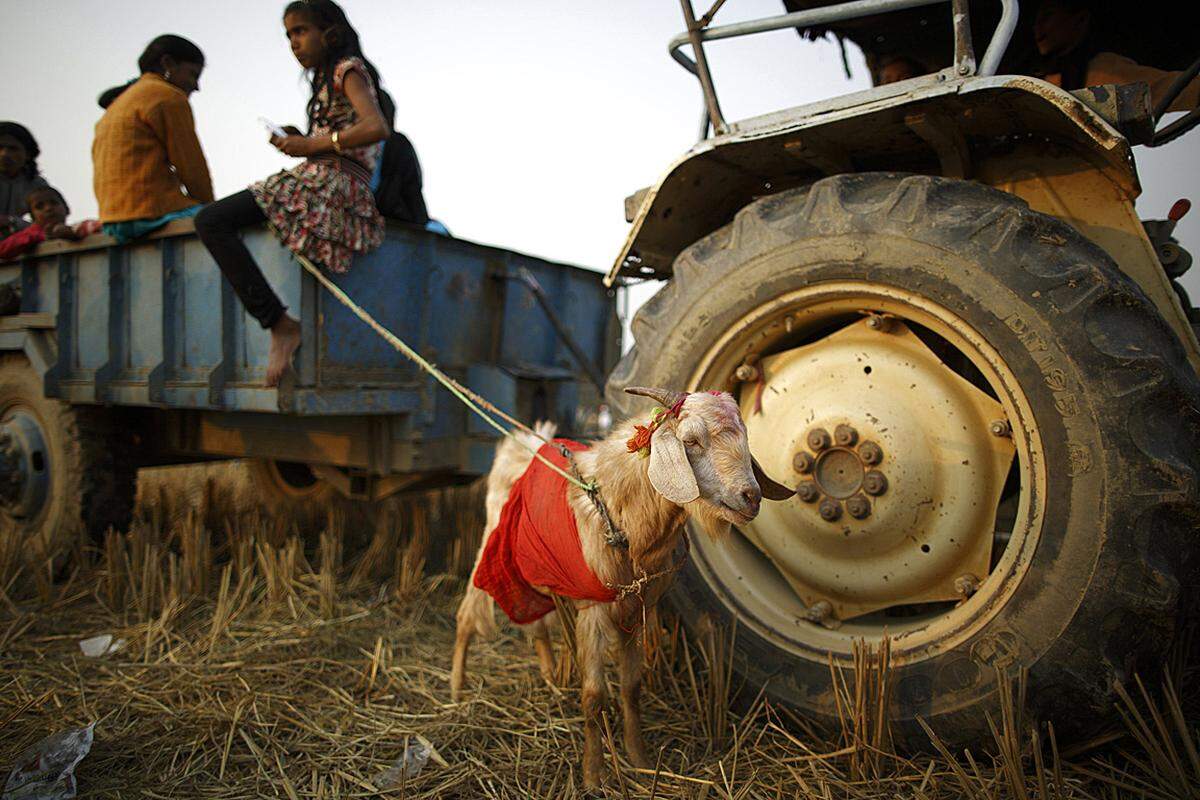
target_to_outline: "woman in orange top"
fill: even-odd
[[[169,34],[154,38],[138,60],[141,76],[124,87],[109,90],[100,98],[107,111],[97,124],[93,143],[94,187],[105,232],[123,242],[150,232],[177,218],[192,216],[214,197],[209,170],[195,130],[188,96],[199,88],[199,79],[204,66],[204,55],[197,46],[186,39]]]
[[[1167,71],[1140,64],[1128,57],[1109,51],[1096,27],[1093,15],[1096,4],[1089,0],[1043,0],[1038,9],[1033,28],[1035,44],[1043,63],[1037,73],[1047,81],[1068,90],[1107,84],[1148,83],[1152,105],[1156,106],[1182,72]],[[1200,77],[1189,82],[1167,108],[1167,112],[1188,111],[1200,105]]]

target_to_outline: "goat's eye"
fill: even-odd
[[[683,444],[687,447],[692,448],[698,448],[700,445],[697,439],[693,438],[687,438],[683,440]]]

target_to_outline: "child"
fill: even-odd
[[[5,260],[19,256],[47,239],[54,238],[75,240],[100,231],[100,223],[96,220],[86,220],[73,227],[65,223],[70,209],[59,191],[49,186],[41,186],[28,193],[26,199],[33,220],[32,224],[0,241],[0,260]]]
[[[48,185],[39,174],[36,160],[40,152],[37,142],[27,128],[15,122],[5,121],[0,123],[0,237],[6,236],[25,227],[26,223],[21,217],[27,212],[26,197],[30,190]]]
[[[383,240],[384,224],[371,195],[370,178],[389,130],[377,102],[378,73],[362,54],[358,36],[341,9],[333,0],[308,0],[288,4],[282,21],[295,58],[311,75],[312,96],[307,106],[309,135],[272,136],[271,143],[282,152],[307,160],[206,207],[196,218],[196,230],[248,311],[272,334],[266,380],[268,387],[277,385],[300,342],[300,323],[288,313],[236,233],[238,228],[264,221],[287,247],[332,272],[347,272],[355,255],[375,249]]]

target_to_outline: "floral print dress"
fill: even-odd
[[[369,252],[382,244],[385,229],[383,219],[377,210],[369,182],[383,148],[383,142],[355,148],[343,148],[341,157],[331,153],[310,158],[297,166],[277,173],[249,187],[273,231],[288,248],[335,273],[343,273],[348,270],[356,254]],[[310,120],[310,135],[322,135],[345,129],[357,122],[357,115],[344,91],[345,75],[356,69],[375,95],[375,88],[362,60],[356,57],[342,60],[335,66],[331,83],[320,90]]]

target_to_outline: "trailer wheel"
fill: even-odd
[[[268,459],[252,459],[247,461],[249,473],[263,503],[272,508],[289,507],[298,504],[326,502],[335,492],[334,488],[316,476],[309,464]]]
[[[246,462],[251,483],[254,487],[256,498],[269,513],[287,518],[302,532],[314,533],[326,519],[332,505],[342,501],[336,490],[327,482],[316,476],[309,464],[268,459],[251,459]]]
[[[0,357],[0,526],[0,536],[15,537],[25,559],[33,565],[61,557],[85,536],[96,542],[110,529],[125,531],[131,521],[136,489],[136,471],[126,426],[117,424],[110,410],[72,405],[44,397],[42,380],[22,355],[6,354]]]
[[[248,472],[258,500],[268,512],[287,523],[287,527],[301,534],[307,543],[316,546],[319,533],[327,528],[333,514],[341,520],[348,547],[353,551],[366,544],[376,529],[383,507],[380,501],[347,498],[329,482],[317,476],[308,464],[267,459],[252,459],[247,461]]]
[[[759,200],[676,258],[673,279],[644,306],[632,323],[636,345],[612,374],[607,395],[617,409],[634,410],[624,385],[732,389],[740,400],[755,455],[769,475],[799,487],[797,498],[768,505],[756,520],[721,543],[694,532],[692,558],[673,589],[673,603],[690,626],[707,616],[737,620],[736,665],[750,682],[808,715],[836,721],[838,711],[828,663],[851,665],[854,641],[891,639],[892,730],[909,748],[927,746],[920,718],[947,741],[962,746],[989,740],[987,711],[995,718],[998,675],[1029,669],[1028,712],[1063,729],[1086,728],[1111,715],[1114,684],[1156,671],[1172,638],[1200,528],[1198,383],[1178,340],[1139,289],[1100,248],[1060,221],[1033,211],[1012,195],[972,183],[924,176],[865,174],[835,177]]]

